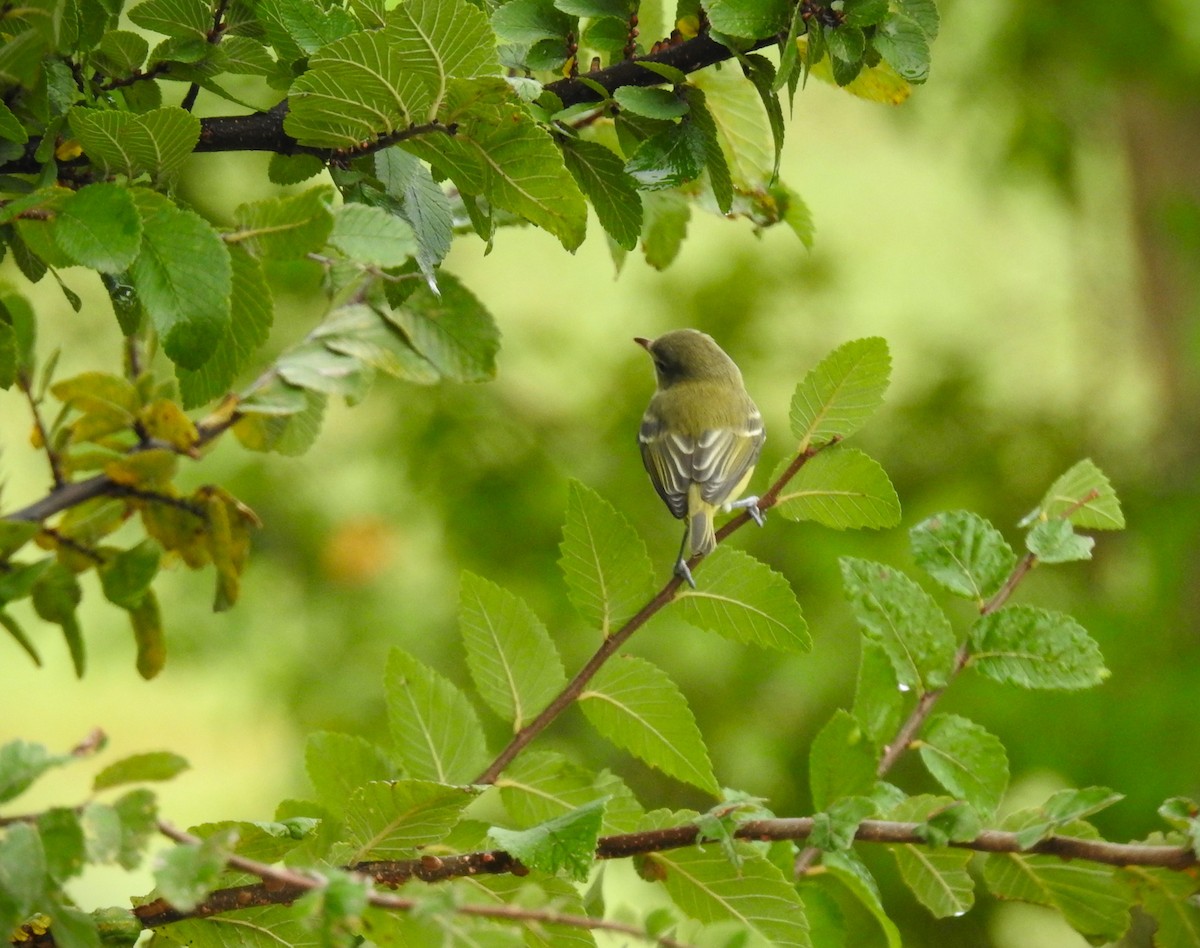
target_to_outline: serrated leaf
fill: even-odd
[[[142,224],[133,201],[127,189],[109,183],[97,183],[81,188],[62,203],[56,214],[54,235],[59,247],[79,264],[104,272],[114,273],[123,271],[132,264],[140,248]]]
[[[605,832],[629,832],[635,829],[643,813],[632,793],[619,778],[605,771],[597,775],[556,753],[533,751],[526,751],[515,760],[496,781],[507,813],[522,826],[546,821],[603,797],[608,800],[604,815]]]
[[[900,932],[883,907],[877,884],[861,861],[851,852],[826,853],[822,860],[822,868],[844,886],[857,901],[865,907],[874,918],[887,942],[888,948],[903,948]]]
[[[212,25],[212,10],[204,0],[145,0],[129,8],[128,16],[131,22],[147,29],[170,36],[185,37],[207,40],[207,34]]]
[[[397,774],[395,768],[383,750],[364,738],[354,735],[320,731],[308,735],[305,748],[306,773],[316,792],[316,800],[337,815],[342,814],[346,805],[356,790],[371,782],[392,780]]]
[[[334,352],[352,356],[366,365],[395,377],[422,384],[431,384],[440,378],[438,371],[428,360],[414,350],[400,330],[380,312],[364,304],[353,304],[336,309],[311,334],[310,338]]]
[[[43,745],[17,740],[13,740],[0,747],[0,804],[13,799],[21,794],[49,769],[62,765],[73,759],[68,755],[51,755]]]
[[[107,766],[96,775],[93,781],[93,790],[97,792],[127,783],[153,781],[165,781],[173,778],[191,766],[185,758],[171,752],[161,751],[132,755]]]
[[[935,0],[897,0],[898,8],[916,23],[930,40],[935,39],[938,34],[940,25],[940,16]],[[877,0],[868,0],[868,2],[877,2]]]
[[[395,146],[376,153],[375,160],[376,175],[385,186],[385,193],[400,202],[399,212],[412,227],[417,243],[417,261],[428,282],[436,281],[435,267],[441,263],[449,251],[453,236],[453,215],[450,202],[442,186],[435,181],[428,167],[415,156]]]
[[[1008,577],[1016,562],[1016,556],[999,531],[985,519],[969,511],[949,511],[928,518],[910,530],[910,543],[916,563],[931,577],[950,592],[981,603],[996,593]]]
[[[705,168],[706,151],[703,133],[692,123],[681,123],[659,132],[643,141],[625,163],[623,170],[637,182],[639,189],[649,191],[676,188],[699,177]]]
[[[1034,607],[1018,605],[1004,608],[976,620],[969,633],[971,648],[969,664],[983,674],[1000,682],[1016,684],[1029,688],[1076,689],[1096,686],[1109,676],[1098,646],[1084,628],[1068,615]]]
[[[199,119],[179,107],[163,107],[140,113],[82,108],[71,109],[70,117],[71,127],[88,157],[99,164],[106,172],[121,174],[131,178],[146,172],[154,179],[171,178],[178,172],[183,162],[196,149],[201,129]]]
[[[889,381],[891,364],[887,343],[882,338],[870,337],[845,343],[826,356],[799,384],[791,400],[790,418],[793,434],[800,440],[800,450],[837,438],[845,438],[857,431],[880,405]]]
[[[263,0],[256,8],[256,18],[262,26],[268,41],[276,50],[281,60],[289,63],[311,55],[326,45],[344,36],[362,29],[361,24],[346,10],[337,6],[321,7],[302,0]]]
[[[585,882],[595,862],[596,845],[602,822],[606,799],[594,800],[574,810],[525,830],[514,830],[497,827],[489,828],[489,836],[501,848],[518,859],[529,868],[552,875],[560,873],[577,882]]]
[[[836,446],[822,451],[808,459],[777,497],[777,506],[782,516],[795,521],[811,520],[834,529],[886,528],[898,525],[901,510],[898,497],[885,471],[875,460],[857,449]],[[775,483],[788,466],[790,459],[783,459],[770,480]]]
[[[634,250],[642,225],[642,198],[632,177],[626,173],[623,161],[612,151],[599,143],[571,138],[560,139],[565,165],[594,209],[602,227],[618,246],[626,250]]]
[[[463,573],[461,588],[459,620],[468,666],[481,698],[517,732],[531,721],[565,685],[566,678],[558,652],[544,625],[523,600],[499,586],[471,573]]]
[[[1051,564],[1080,561],[1090,559],[1095,542],[1093,537],[1076,534],[1069,521],[1060,519],[1036,522],[1026,536],[1026,548],[1036,555],[1041,562]]]
[[[407,262],[417,252],[417,241],[412,228],[406,220],[379,207],[351,202],[339,208],[335,215],[333,229],[329,236],[329,243],[355,262],[363,266],[398,267]]]
[[[787,29],[789,6],[786,0],[711,0],[704,6],[710,23],[715,31],[731,36],[752,39],[771,36]]]
[[[453,684],[403,650],[395,647],[389,655],[385,675],[385,690],[394,752],[411,777],[447,783],[467,783],[485,766],[486,758],[481,726],[474,708]]]
[[[719,790],[704,742],[685,698],[665,672],[645,660],[631,656],[620,656],[609,661],[592,680],[577,700],[588,719],[605,738],[665,773],[715,795]]]
[[[1124,528],[1125,523],[1119,500],[1108,479],[1089,458],[1077,463],[1054,482],[1037,508],[1021,522],[1024,526],[1038,519],[1065,518],[1076,527],[1086,529],[1110,530]]]
[[[867,636],[884,648],[892,662],[899,684],[922,693],[946,686],[956,660],[956,639],[948,619],[928,594],[907,576],[885,565],[844,556],[840,561],[843,584],[856,618]]]
[[[225,239],[230,243],[241,243],[254,255],[277,260],[299,258],[322,249],[334,227],[334,215],[329,203],[331,191],[328,186],[317,186],[295,195],[273,198],[242,204],[233,212],[236,230]],[[340,213],[347,213],[344,207]]]
[[[691,204],[682,194],[675,192],[649,192],[642,195],[644,216],[641,239],[643,252],[647,263],[655,269],[662,270],[669,266],[677,256],[684,240],[691,214]]]
[[[491,17],[491,25],[500,43],[528,46],[547,40],[565,40],[568,34],[579,26],[575,19],[556,7],[553,0],[512,0],[496,8]]]
[[[645,604],[653,590],[653,568],[645,545],[625,516],[598,494],[578,481],[572,481],[569,486],[567,513],[560,550],[559,565],[566,583],[569,597],[581,616],[607,636]]]
[[[78,814],[74,810],[64,807],[52,807],[40,813],[37,819],[37,830],[42,842],[48,875],[57,882],[61,883],[77,875],[83,870],[86,859],[85,841]],[[0,886],[11,892],[11,887],[1,880]],[[4,869],[0,867],[0,877],[4,876]],[[4,857],[0,857],[1,865]]]
[[[613,98],[621,108],[634,114],[656,119],[669,120],[679,118],[688,113],[688,102],[673,90],[655,87],[633,86],[622,86],[614,91]]]
[[[211,891],[217,888],[219,879],[236,836],[233,830],[211,836],[199,844],[178,844],[161,855],[155,871],[155,884],[161,895],[175,908],[184,912],[190,911]]]
[[[938,919],[961,915],[970,909],[974,903],[973,881],[967,869],[973,855],[969,850],[913,844],[890,846],[896,859],[902,878],[919,901]],[[919,796],[908,799],[888,815],[890,819],[921,822],[928,818],[930,807],[943,805],[937,797]]]
[[[995,812],[1007,787],[1009,778],[1007,755],[999,739],[978,724],[958,715],[940,714],[930,718],[923,729],[918,746],[920,755],[928,770],[950,793],[972,805],[986,816]]]
[[[143,223],[142,249],[129,272],[139,297],[161,338],[164,351],[175,363],[190,369],[197,369],[210,358],[228,328],[232,287],[232,267],[229,251],[211,226],[195,212],[182,210],[160,195],[139,187],[133,192]]]
[[[465,0],[412,0],[389,11],[383,30],[349,34],[323,47],[309,59],[309,69],[292,85],[284,130],[302,143],[322,147],[350,147],[434,118],[445,101],[451,79],[490,75],[498,68],[494,50],[495,37],[481,11]]]
[[[1021,848],[1028,849],[1041,840],[1053,834],[1057,829],[1077,820],[1081,820],[1122,800],[1124,796],[1104,787],[1091,787],[1083,789],[1069,789],[1057,791],[1040,807],[1035,811],[1040,818],[1026,823],[1016,833],[1017,841]]]
[[[0,895],[4,896],[0,904],[0,920],[6,924],[6,932],[13,931],[27,916],[46,902],[47,866],[41,838],[34,825],[18,822],[5,827],[5,832],[0,834]]]
[[[266,342],[273,322],[273,299],[262,265],[245,248],[234,245],[229,247],[231,273],[230,322],[209,359],[199,369],[191,370],[176,365],[176,373],[184,408],[191,409],[200,406],[229,391],[258,348]]]
[[[1196,882],[1190,874],[1164,869],[1130,866],[1123,871],[1136,892],[1141,906],[1157,923],[1154,938],[1155,948],[1200,948],[1200,909],[1195,900]]]
[[[708,179],[714,200],[720,213],[728,215],[731,211],[733,198],[733,182],[729,165],[720,140],[720,132],[713,113],[709,107],[705,92],[696,86],[686,89],[686,100],[690,109],[684,121],[694,127],[700,134],[704,157],[704,166],[708,173]]]
[[[499,331],[491,314],[465,286],[450,274],[442,272],[439,276],[439,295],[426,287],[418,288],[399,306],[383,315],[404,333],[414,349],[447,379],[460,382],[479,382],[491,379],[495,373],[495,359],[500,343]]]
[[[853,713],[875,745],[882,746],[893,738],[900,724],[904,696],[898,687],[896,675],[887,651],[878,643],[864,636],[860,648],[861,654],[853,709]]]
[[[73,573],[60,563],[54,562],[39,576],[32,588],[32,603],[40,618],[61,626],[77,677],[82,677],[86,665],[84,645],[76,613],[82,594],[79,584]]]
[[[692,918],[705,923],[717,923],[731,920],[749,928],[769,944],[789,948],[808,948],[811,944],[803,905],[794,886],[774,863],[758,852],[739,847],[739,859],[736,865],[716,846],[672,850],[647,856],[645,860],[656,865],[658,877],[678,908]]]
[[[457,823],[463,810],[477,794],[469,789],[416,779],[370,782],[355,791],[345,806],[346,845],[351,853],[345,861],[351,865],[366,860],[389,860],[415,858],[421,848],[441,840]]]
[[[676,596],[681,615],[696,625],[735,641],[788,651],[806,651],[811,648],[811,639],[793,590],[785,578],[746,553],[723,546],[719,547],[705,559],[702,570],[698,570],[698,589],[680,589]]]
[[[844,710],[838,709],[814,739],[809,752],[810,785],[814,808],[825,811],[840,798],[868,794],[875,783],[877,764],[875,750],[856,718]]]
[[[988,854],[983,861],[983,877],[990,891],[998,897],[1049,906],[1061,912],[1069,924],[1084,934],[1110,941],[1118,939],[1128,926],[1132,893],[1115,877],[1118,870],[1113,867],[1081,860],[1065,861],[1055,857],[1018,853]],[[1020,824],[1021,816],[1017,813],[1015,821],[1005,821],[1011,829]]]
[[[904,79],[914,83],[923,83],[928,77],[930,61],[930,51],[926,34],[915,21],[900,13],[892,13],[877,28],[873,38],[873,46],[878,52],[895,70]]]

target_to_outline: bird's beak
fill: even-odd
[[[648,352],[651,344],[651,340],[645,338],[639,337],[635,337],[633,341],[644,348],[645,348]]]

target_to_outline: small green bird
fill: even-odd
[[[658,386],[643,417],[638,437],[643,462],[653,485],[674,516],[687,522],[674,572],[696,587],[684,557],[690,536],[692,556],[710,552],[715,546],[713,519],[717,509],[745,508],[761,527],[763,521],[757,497],[737,499],[749,483],[766,435],[761,415],[746,391],[739,368],[709,335],[691,328],[669,332],[655,339],[634,338],[653,358]]]

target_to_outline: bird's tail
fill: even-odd
[[[707,554],[715,548],[716,543],[714,529],[714,508],[704,503],[700,508],[691,513],[689,519],[689,534],[692,555]]]

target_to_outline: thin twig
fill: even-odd
[[[39,440],[46,454],[50,469],[53,483],[55,489],[62,487],[65,482],[61,459],[51,445],[49,432],[42,417],[40,409],[40,400],[34,395],[31,380],[21,372],[18,379],[18,385],[27,399]]]
[[[604,639],[597,650],[546,708],[532,721],[515,734],[509,743],[473,782],[477,784],[492,784],[514,758],[576,700],[593,677],[633,634],[674,599],[683,582],[677,574],[671,578],[643,607],[618,630]],[[781,490],[811,457],[841,440],[835,437],[828,442],[809,447],[798,453],[778,480],[761,495],[757,505],[763,512],[775,504]],[[715,534],[718,543],[752,519],[747,511],[743,511],[721,527]],[[690,570],[703,560],[704,555],[694,555],[686,562]]]

